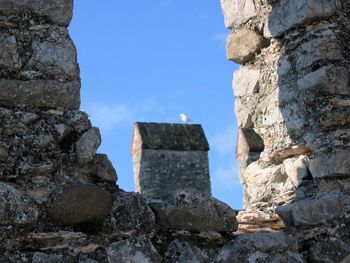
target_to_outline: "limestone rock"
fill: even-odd
[[[297,81],[298,88],[302,90],[308,90],[311,92],[317,92],[325,94],[346,95],[350,95],[350,87],[348,86],[349,82],[349,75],[347,69],[343,67],[338,67],[331,65],[333,66],[325,66],[315,71],[308,74],[302,78]]]
[[[214,198],[210,198],[203,194],[195,191],[188,192],[184,191],[179,191],[173,195],[173,199],[166,202],[158,200],[149,200],[150,205],[156,216],[156,223],[161,227],[165,229],[185,230],[194,232],[209,231],[223,232],[230,235],[237,230],[237,222],[235,212],[226,204]]]
[[[7,184],[0,182],[0,226],[18,225],[21,226],[31,225],[35,224],[39,216],[39,212],[37,207],[29,198],[19,191],[13,187]]]
[[[349,151],[340,149],[339,150],[335,150],[328,152],[323,153],[319,156],[312,160],[311,160],[309,168],[313,178],[320,178],[336,176],[350,176],[350,172]]]
[[[19,58],[17,42],[15,37],[10,35],[0,34],[0,42],[2,47],[0,51],[0,68],[6,70],[10,69],[11,70],[20,68],[22,64],[20,58]]]
[[[80,185],[64,189],[62,194],[55,199],[50,209],[50,213],[54,220],[59,223],[65,225],[72,225],[105,219],[109,214],[112,207],[112,197],[110,193],[94,185]]]
[[[137,237],[126,240],[113,243],[108,247],[106,248],[107,256],[107,262],[110,263],[120,262],[131,263],[139,263],[143,262],[154,263],[161,263],[161,258],[151,242],[146,236],[139,236]]]
[[[310,176],[309,175],[308,164],[308,160],[305,156],[301,155],[302,156],[287,159],[283,162],[285,167],[285,171],[287,175],[292,182],[294,186],[298,187],[302,182],[305,179]]]
[[[246,210],[248,211],[240,211],[237,216],[238,224],[238,233],[247,233],[266,232],[283,231],[286,227],[286,226],[280,217],[276,214],[271,212],[257,211],[252,211]]]
[[[0,79],[0,105],[10,107],[15,106],[15,107],[38,108],[52,108],[75,109],[79,108],[80,104],[80,81],[62,82],[51,80],[36,80],[30,81],[10,80]]]
[[[282,206],[276,209],[277,214],[283,219],[286,224],[290,226],[301,227],[311,227],[323,224],[341,217],[346,213],[350,211],[350,196],[348,196],[337,194],[328,194],[318,199],[312,200],[304,200]]]
[[[140,194],[136,193],[131,193],[120,191],[113,195],[113,205],[110,214],[109,218],[105,221],[104,226],[107,232],[111,232],[115,234],[122,233],[133,232],[146,234],[150,234],[155,228],[155,216],[151,209],[145,202]]]
[[[243,67],[241,66],[239,70],[235,71],[233,78],[233,88],[235,97],[237,98],[248,96],[250,96],[257,92],[259,88],[259,80],[260,72],[259,70],[251,69],[247,67]]]
[[[266,41],[264,38],[254,31],[249,29],[239,29],[231,34],[227,39],[227,44],[226,48],[227,50],[227,59],[232,60],[237,63],[243,64],[253,59],[256,54],[264,47],[266,46]]]
[[[5,0],[1,2],[0,13],[11,15],[17,15],[21,13],[26,11],[28,12],[32,12],[37,15],[44,17],[46,17],[53,22],[61,25],[68,26],[72,17],[73,7],[73,0],[54,0],[50,1],[42,0]]]
[[[209,258],[208,257],[205,252],[204,252],[200,249],[197,247],[191,245],[185,241],[183,241],[176,239],[170,243],[164,256],[166,262],[173,263],[198,263],[205,262]]]
[[[64,37],[60,37],[55,41],[38,41],[32,42],[32,51],[33,51],[31,59],[29,62],[29,66],[39,69],[41,73],[43,73],[46,75],[52,75],[59,76],[59,79],[74,80],[79,79],[79,69],[77,63],[77,56],[75,47],[72,41],[69,36],[66,32]]]
[[[298,252],[298,247],[297,240],[285,233],[282,232],[278,233],[266,233],[244,234],[238,236],[230,243],[224,246],[217,257],[215,262],[222,263],[258,262],[267,263],[273,262],[276,263],[280,262],[293,263],[300,263],[304,262],[302,257]]]
[[[264,34],[267,37],[276,37],[280,36],[288,30],[295,27],[305,24],[317,19],[329,17],[333,15],[336,10],[341,8],[341,1],[337,0],[293,0],[282,0],[273,6],[265,25]]]
[[[221,5],[224,15],[225,20],[225,24],[227,28],[232,28],[241,24],[247,21],[251,18],[257,15],[257,11],[258,1],[254,0],[221,0]]]
[[[78,162],[80,164],[84,164],[89,162],[93,160],[93,159],[96,154],[97,148],[100,146],[101,142],[101,136],[98,128],[94,127],[93,127],[82,135],[78,141],[76,143],[76,150]]]

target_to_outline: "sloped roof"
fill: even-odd
[[[135,125],[135,129],[138,129],[139,134],[141,141],[142,149],[153,149],[176,150],[186,150],[209,151],[209,145],[204,133],[202,126],[198,124],[182,124],[160,123],[155,123],[137,122]]]

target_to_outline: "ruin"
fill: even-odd
[[[100,130],[92,125],[86,113],[80,110],[80,80],[75,47],[67,30],[72,16],[73,0],[32,1],[5,0],[0,2],[0,170],[0,262],[8,263],[75,262],[83,263],[110,262],[281,262],[350,262],[350,130],[350,89],[349,76],[350,2],[346,0],[221,0],[226,26],[231,31],[227,45],[227,58],[242,65],[233,78],[236,111],[239,129],[237,156],[239,162],[241,181],[244,185],[245,210],[236,215],[230,207],[211,196],[207,154],[209,147],[202,128],[197,125],[182,125],[147,123],[135,123],[132,150],[137,193],[129,193],[118,188],[116,171],[106,155],[95,153],[101,142]]]

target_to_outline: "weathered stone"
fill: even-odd
[[[345,95],[350,95],[349,78],[348,70],[343,67],[330,66],[326,66],[308,74],[302,78],[297,81],[298,88],[302,90],[308,90],[311,92],[318,92],[326,94]]]
[[[285,171],[287,175],[295,187],[297,187],[301,184],[303,180],[309,177],[308,163],[308,159],[304,156],[302,155],[298,157],[286,159],[283,163],[285,167]]]
[[[241,64],[243,64],[253,59],[256,54],[264,47],[265,47],[267,42],[264,38],[254,31],[249,29],[239,29],[231,34],[227,39],[227,44],[226,48],[227,52],[227,59],[235,62]]]
[[[93,127],[82,135],[78,141],[76,143],[76,152],[79,165],[80,164],[85,164],[91,162],[96,154],[97,148],[100,146],[101,142],[101,136],[98,128],[94,127]]]
[[[162,259],[150,241],[146,236],[138,236],[140,237],[133,238],[126,240],[118,242],[113,243],[108,247],[106,249],[107,255],[107,259],[108,263],[122,262],[129,263],[139,263],[143,262],[148,263],[160,263]]]
[[[52,1],[40,0],[3,0],[1,3],[0,12],[4,14],[13,15],[17,15],[23,12],[32,12],[37,15],[41,16],[46,17],[53,22],[61,25],[68,26],[70,22],[72,17],[73,7],[73,0],[56,0]]]
[[[236,150],[236,157],[238,161],[240,172],[240,177],[241,183],[244,183],[243,173],[249,164],[259,159],[260,154],[264,149],[264,144],[261,138],[253,129],[249,128],[250,129],[239,129]]]
[[[72,225],[104,219],[108,216],[112,207],[112,197],[110,193],[94,185],[81,185],[68,188],[65,189],[62,194],[55,199],[50,209],[50,213],[54,220],[59,223],[65,225]]]
[[[345,263],[350,261],[347,261],[343,262],[342,260],[346,258],[349,254],[350,257],[350,244],[348,241],[344,241],[337,239],[333,238],[335,239],[328,240],[325,242],[314,242],[310,249],[308,257],[309,262],[314,263],[322,262],[323,263],[331,263],[336,262]]]
[[[48,263],[46,262],[55,263],[60,263],[64,262],[69,263],[67,262],[72,262],[72,258],[62,253],[47,254],[42,252],[34,252],[32,258],[32,262],[35,263]]]
[[[284,230],[286,227],[284,223],[280,217],[276,214],[271,212],[255,211],[251,211],[240,211],[237,216],[238,226],[238,232],[243,233],[269,232],[280,231]]]
[[[0,182],[0,225],[4,226],[13,225],[17,225],[22,226],[35,224],[39,216],[39,212],[37,207],[29,198],[19,191],[13,187],[7,184]]]
[[[297,240],[285,233],[282,232],[278,233],[266,233],[244,234],[240,235],[228,244],[224,246],[217,257],[215,262],[222,263],[258,262],[267,263],[273,262],[276,263],[280,262],[293,263],[300,263],[304,262],[302,257],[298,252],[298,247]]]
[[[15,37],[10,35],[0,34],[0,42],[1,46],[0,55],[0,69],[5,70],[12,70],[20,68],[22,65],[21,61],[19,57],[18,50],[17,42]]]
[[[134,173],[135,191],[141,193],[145,198],[166,200],[179,190],[195,190],[199,191],[211,197],[211,188],[209,175],[208,152],[209,147],[203,130],[200,125],[191,125],[156,123],[136,123],[134,127],[134,131],[131,150],[134,164]]]
[[[221,0],[221,5],[224,15],[225,20],[225,24],[227,28],[232,28],[241,24],[247,21],[253,17],[257,15],[257,7],[258,1],[252,0]]]
[[[309,168],[313,178],[320,178],[336,176],[350,176],[350,168],[349,155],[349,151],[340,149],[339,150],[335,150],[328,152],[323,153],[319,156],[312,160],[310,162]]]
[[[341,1],[337,0],[282,0],[273,6],[265,25],[264,32],[264,37],[277,37],[283,34],[288,30],[311,22],[315,20],[332,16],[334,13],[336,11],[342,7]]]
[[[174,196],[166,202],[155,200],[149,204],[156,215],[156,223],[161,227],[167,229],[176,229],[185,230],[193,232],[210,231],[223,232],[230,235],[237,230],[237,224],[235,212],[227,205],[214,198],[210,198],[202,193],[193,191],[192,192],[180,191],[172,195]]]
[[[51,41],[35,42],[32,43],[32,49],[33,51],[31,59],[29,62],[29,66],[39,69],[41,73],[43,73],[46,75],[52,75],[59,79],[71,80],[75,80],[79,79],[79,70],[77,62],[77,56],[75,47],[72,41],[69,37],[68,32],[65,37],[61,37],[55,42]]]
[[[51,80],[35,80],[31,81],[7,80],[2,79],[0,82],[0,106],[35,108],[52,108],[75,109],[79,108],[80,104],[80,81],[62,82]]]
[[[246,104],[242,102],[239,98],[236,98],[235,101],[235,112],[238,125],[239,128],[252,128],[254,127],[254,123],[252,121],[252,110],[249,108],[248,108]]]
[[[307,153],[311,151],[309,148],[302,144],[297,145],[291,146],[291,147],[276,151],[273,156],[274,159],[284,159],[289,158],[294,156],[303,154]]]
[[[145,202],[140,194],[134,193],[129,193],[121,191],[113,195],[113,204],[112,208],[110,212],[110,217],[105,221],[104,226],[106,231],[115,233],[115,234],[131,232],[134,234],[134,232],[139,233],[150,234],[155,228],[155,216],[151,209]]]
[[[172,241],[166,251],[164,257],[166,261],[166,262],[173,263],[198,263],[205,262],[208,258],[208,256],[201,250],[197,247],[191,245],[185,241],[181,241],[177,239],[173,241]]]
[[[251,69],[247,67],[243,67],[241,66],[239,70],[235,71],[233,78],[233,86],[234,94],[236,98],[251,96],[254,93],[258,92],[259,88],[259,78],[260,72],[259,70]]]
[[[343,60],[343,56],[341,52],[341,48],[335,35],[331,36],[319,37],[314,39],[310,39],[299,47],[294,51],[293,55],[295,59],[296,70],[299,72],[303,70],[308,67],[310,67],[314,64],[318,62],[328,60],[330,61]],[[302,56],[299,54],[303,54]]]
[[[350,211],[350,196],[346,196],[337,194],[328,194],[316,200],[304,200],[293,203],[280,207],[276,209],[277,214],[283,219],[286,224],[290,226],[301,227],[311,227],[323,224],[333,220],[338,219],[343,216]]]

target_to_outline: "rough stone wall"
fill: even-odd
[[[350,2],[334,0],[221,0],[226,26],[232,31],[227,40],[227,58],[241,65],[239,70],[234,73],[233,84],[235,99],[235,111],[238,119],[239,133],[237,151],[237,157],[239,161],[241,182],[244,186],[244,200],[245,210],[238,215],[241,230],[247,232],[284,229],[283,223],[278,219],[278,215],[283,219],[288,231],[299,239],[299,249],[307,262],[341,262],[350,252],[349,230],[350,194],[350,150],[349,145],[350,125],[350,87],[349,76]]]

